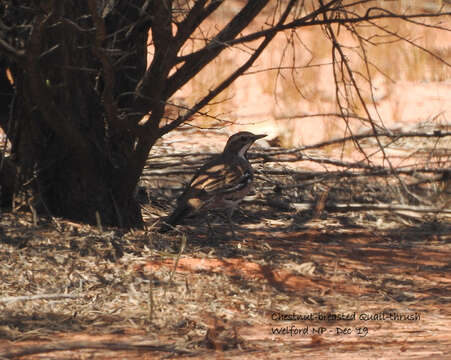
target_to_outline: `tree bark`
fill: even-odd
[[[15,173],[18,186],[12,187],[16,199],[24,199],[43,215],[61,216],[79,221],[95,223],[100,215],[102,224],[126,227],[138,227],[143,224],[139,205],[135,199],[133,187],[126,186],[132,159],[135,136],[121,117],[122,110],[131,104],[133,91],[146,68],[147,29],[137,25],[140,1],[116,2],[116,11],[98,8],[99,2],[57,2],[48,7],[35,8],[36,14],[30,23],[32,29],[26,38],[26,57],[14,68],[14,107],[7,135],[13,145],[7,167],[2,171],[3,189],[12,192],[10,175]],[[135,24],[132,31],[119,33],[114,36],[108,33],[126,25]],[[2,111],[2,129],[7,129],[5,115]]]

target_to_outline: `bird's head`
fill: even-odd
[[[228,140],[226,145],[224,149],[224,154],[233,154],[245,158],[248,150],[253,143],[257,140],[266,136],[265,134],[256,135],[250,132],[245,131],[239,132],[231,136]]]

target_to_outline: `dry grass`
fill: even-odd
[[[80,340],[122,342],[137,346],[150,341],[190,352],[195,358],[228,356],[243,359],[265,353],[268,358],[298,354],[327,358],[338,352],[347,358],[362,351],[368,356],[377,354],[381,358],[390,358],[394,350],[399,358],[411,358],[418,353],[449,357],[451,318],[449,284],[450,228],[442,222],[405,218],[401,223],[398,216],[370,212],[353,216],[333,214],[322,220],[309,219],[309,215],[258,207],[245,206],[247,218],[238,220],[244,243],[237,243],[224,237],[225,229],[216,224],[217,238],[206,239],[203,227],[198,225],[188,233],[189,241],[174,274],[174,266],[182,236],[163,237],[153,233],[138,231],[125,234],[113,229],[101,234],[94,228],[59,220],[60,230],[45,222],[36,228],[26,214],[6,215],[1,219],[4,232],[0,246],[1,297],[55,293],[77,295],[76,299],[18,301],[1,304],[0,318],[1,332],[0,351],[56,341]],[[420,314],[420,321],[331,321],[279,322],[272,319],[274,312],[303,314],[318,313],[379,313],[383,311]],[[68,353],[67,358],[79,357],[132,359],[142,356],[165,357],[154,352],[109,353],[105,351],[89,350]],[[294,325],[298,328],[309,326],[311,331],[305,336],[273,335],[272,328]],[[349,336],[334,334],[336,328],[352,327],[355,332]],[[368,336],[359,338],[355,333],[357,327],[368,328]],[[321,336],[311,333],[312,328],[326,327],[329,331]],[[45,358],[62,358],[56,353]],[[154,303],[150,308],[150,295]]]

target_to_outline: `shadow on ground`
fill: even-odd
[[[34,359],[45,357],[58,359],[88,356],[94,359],[114,359],[163,358],[169,356],[193,358],[256,358],[305,357],[346,359],[363,354],[368,357],[411,359],[418,355],[444,357],[449,356],[451,347],[450,227],[446,222],[430,221],[390,222],[388,214],[358,214],[346,217],[341,214],[301,212],[245,204],[234,216],[238,240],[231,237],[229,228],[219,215],[212,214],[212,233],[202,216],[162,236],[150,228],[125,233],[116,229],[99,230],[90,226],[57,219],[33,227],[30,214],[4,214],[1,220],[0,263],[1,290],[0,307],[0,357]],[[61,294],[61,298],[45,299],[45,294]],[[377,221],[379,216],[384,219],[384,228]]]

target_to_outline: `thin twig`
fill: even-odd
[[[177,269],[178,263],[181,256],[186,246],[187,240],[186,236],[184,233],[182,236],[180,248],[178,253],[174,262],[174,267],[170,275],[167,285],[164,290],[164,298],[166,295],[166,291],[167,293],[168,286],[170,286],[173,280],[173,277]]]
[[[82,297],[82,295],[74,294],[37,294],[39,295],[20,296],[16,296],[6,297],[0,298],[0,303],[8,303],[20,301],[46,300],[51,300],[64,299],[68,298],[73,299]]]

